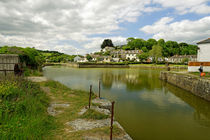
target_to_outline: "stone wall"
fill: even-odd
[[[2,73],[5,69],[7,72],[11,72],[15,70],[14,69],[15,64],[19,64],[19,56],[15,54],[0,54],[0,73]]]
[[[210,101],[210,79],[202,78],[196,77],[198,76],[191,75],[186,73],[174,72],[173,72],[164,71],[160,73],[160,79],[167,81],[167,82],[179,87],[188,91],[189,91],[195,95],[200,97],[208,101]]]

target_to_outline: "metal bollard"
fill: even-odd
[[[90,89],[89,98],[89,108],[90,110],[91,100],[92,89],[92,85],[90,85]]]
[[[101,88],[101,81],[99,79],[99,100],[101,98],[100,94],[101,90],[100,92]]]
[[[114,104],[115,102],[113,100],[112,104],[111,117],[111,121],[110,134],[110,140],[112,140],[113,127],[113,123],[114,113]]]

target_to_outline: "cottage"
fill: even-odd
[[[81,58],[80,56],[77,56],[74,58],[74,62],[78,62]]]
[[[113,57],[114,58],[120,58],[130,60],[138,60],[138,54],[141,54],[142,51],[138,50],[115,50],[111,52],[111,54]]]
[[[173,63],[182,63],[186,60],[189,61],[193,61],[194,63],[197,59],[197,56],[195,55],[175,55],[173,56],[169,58],[168,57],[168,62]]]
[[[204,72],[210,72],[210,38],[207,39],[202,41],[201,41],[197,43],[198,47],[198,51],[197,60],[196,62],[189,62],[188,65],[188,71],[191,72],[198,72],[198,70],[201,64],[203,65],[203,68]]]
[[[102,51],[104,52],[111,51],[115,49],[114,47],[106,46]]]
[[[129,60],[138,60],[138,54],[141,54],[141,51],[139,50],[129,50],[127,51],[126,52],[126,59]]]

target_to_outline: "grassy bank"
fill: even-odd
[[[97,120],[101,120],[110,117],[109,115],[106,115],[90,109],[85,113],[83,115],[79,115],[79,112],[86,106],[88,106],[89,93],[84,91],[77,90],[73,90],[63,85],[58,82],[53,81],[49,81],[45,82],[39,83],[50,98],[51,103],[65,104],[69,104],[69,107],[65,108],[56,108],[56,110],[61,113],[59,113],[55,116],[55,120],[57,128],[57,129],[53,130],[51,134],[46,138],[49,139],[64,139],[79,140],[84,139],[84,136],[95,136],[99,138],[103,136],[105,137],[109,137],[109,132],[110,128],[108,127],[97,128],[89,130],[78,131],[74,131],[74,129],[69,125],[67,125],[67,123],[75,120],[76,119]],[[126,134],[121,129],[116,126],[114,128],[114,137],[122,135]],[[92,99],[96,98],[95,94],[92,98]],[[92,104],[93,106],[98,104]]]
[[[7,77],[5,78],[0,78],[0,139],[4,140],[13,139],[42,139],[48,134],[50,130],[54,129],[53,121],[54,122],[53,118],[48,115],[46,111],[48,106],[49,99],[44,92],[40,89],[40,85],[31,82],[19,77]]]

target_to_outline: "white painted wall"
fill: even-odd
[[[130,58],[128,59],[132,60],[137,59],[137,55],[135,54],[126,54],[126,59]]]
[[[199,70],[197,70],[201,67],[199,66],[188,66],[188,72],[199,72]],[[210,66],[203,66],[203,71],[206,72],[210,72]]]
[[[205,43],[207,44],[198,44],[198,46],[200,49],[198,51],[197,61],[202,62],[210,62],[210,43]]]

